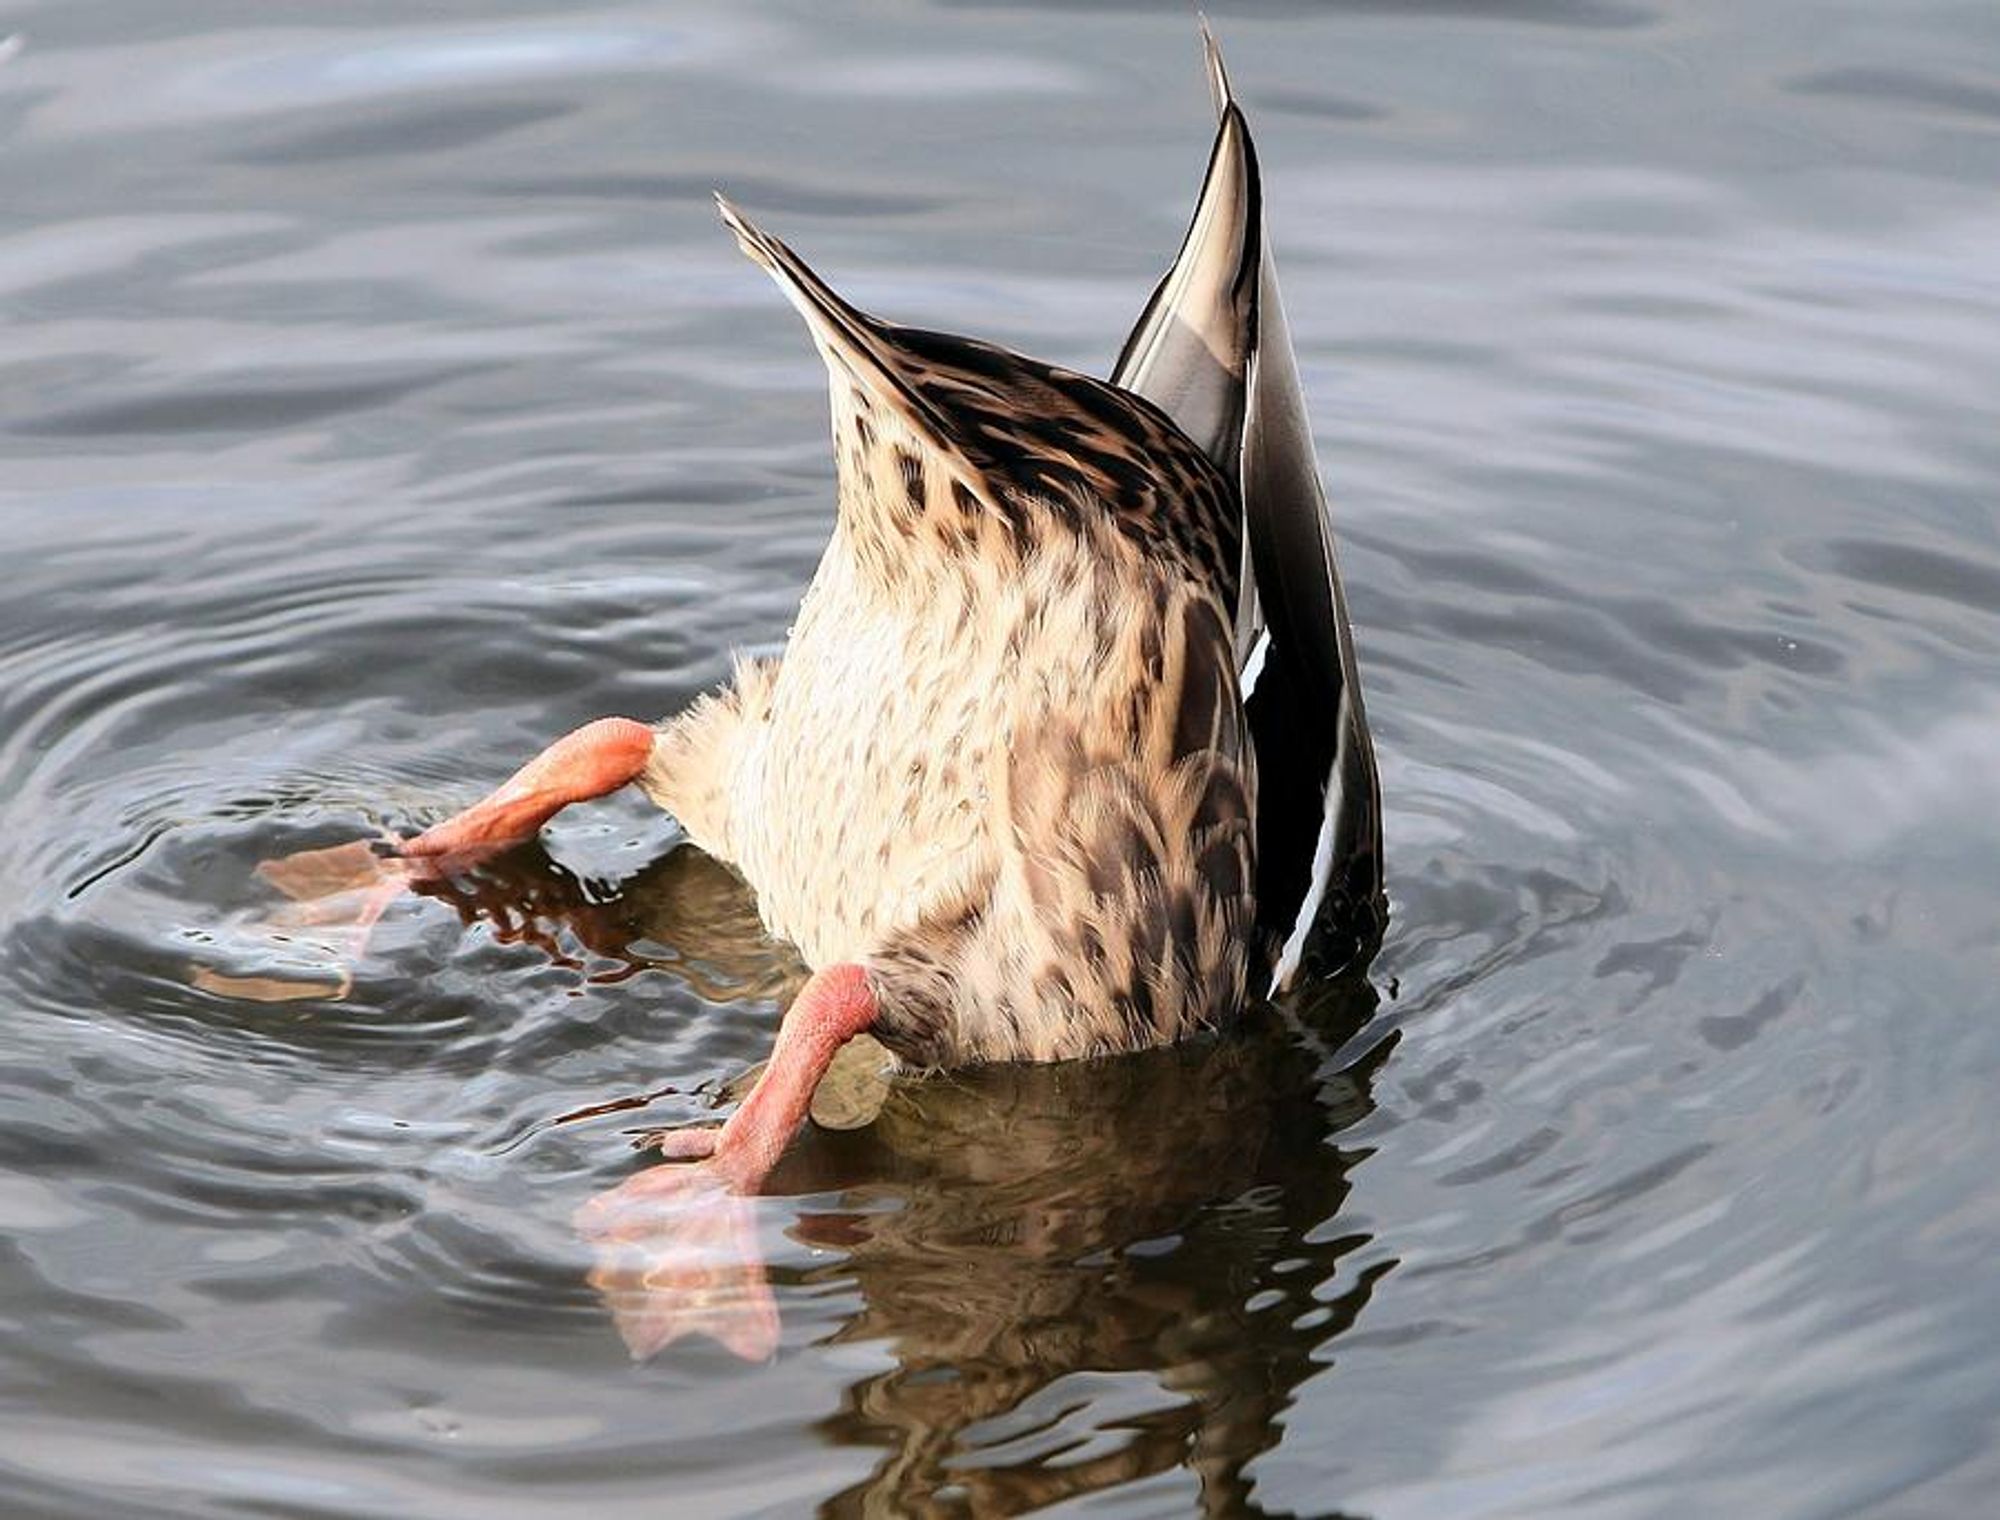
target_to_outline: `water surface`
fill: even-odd
[[[1235,5],[1215,14],[1260,138],[1292,322],[1333,494],[1387,799],[1394,924],[1368,980],[1322,987],[1235,1041],[1105,1067],[986,1073],[899,1092],[872,1128],[803,1140],[756,1215],[784,1326],[768,1364],[695,1343],[634,1366],[585,1279],[570,1211],[632,1170],[631,1130],[685,1121],[767,1046],[791,968],[732,883],[635,802],[581,809],[478,883],[392,912],[346,998],[262,1002],[215,978],[303,975],[312,946],[272,941],[260,858],[443,817],[556,733],[603,712],[668,713],[782,634],[830,524],[823,382],[795,321],[712,219],[721,184],[870,307],[1101,370],[1174,247],[1206,152],[1209,120],[1188,14],[1174,5],[559,6],[544,0],[292,5],[16,0],[0,20],[23,44],[0,69],[0,952],[0,1508],[31,1515],[1103,1514],[1968,1516],[2000,1484],[2000,1109],[2000,426],[2000,21],[1986,4],[1563,0]]]

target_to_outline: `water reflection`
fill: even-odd
[[[856,1382],[824,1431],[840,1443],[888,1448],[870,1476],[829,1502],[831,1514],[919,1513],[948,1493],[975,1514],[1014,1514],[1184,1466],[1200,1480],[1202,1514],[1252,1513],[1247,1465],[1279,1440],[1278,1418],[1394,1262],[1381,1259],[1343,1279],[1342,1261],[1370,1239],[1338,1225],[1353,1160],[1332,1137],[1371,1110],[1370,1082],[1390,1042],[1328,1081],[1307,1045],[1269,1018],[1231,1038],[1090,1066],[984,1071],[900,1088],[874,1131],[813,1160],[798,1185],[859,1189],[867,1210],[805,1215],[798,1228],[807,1238],[842,1245],[863,1305],[833,1341],[882,1340],[896,1366]],[[1329,991],[1315,1012],[1328,1040],[1353,1034],[1374,1004],[1365,983]]]
[[[765,932],[752,893],[731,869],[690,845],[671,850],[631,877],[615,884],[594,881],[554,860],[541,842],[535,840],[462,873],[412,882],[414,893],[450,905],[464,925],[487,924],[501,943],[526,943],[542,949],[555,964],[590,969],[594,980],[614,983],[648,967],[669,968],[710,1003],[788,997],[808,975],[794,951]]]
[[[1251,1513],[1246,1465],[1278,1441],[1278,1416],[1395,1263],[1377,1248],[1364,1271],[1343,1273],[1343,1261],[1371,1238],[1338,1225],[1355,1159],[1335,1138],[1374,1110],[1370,1086],[1395,1042],[1391,1036],[1342,1061],[1377,1007],[1371,984],[1361,975],[1317,986],[1301,1010],[1261,1009],[1230,1034],[1116,1060],[974,1070],[896,1081],[872,1124],[846,1132],[810,1131],[770,1178],[759,1213],[784,1209],[790,1238],[833,1259],[773,1269],[771,1283],[788,1296],[836,1286],[859,1292],[858,1306],[819,1343],[886,1349],[894,1367],[856,1381],[820,1430],[837,1444],[885,1450],[870,1477],[828,1500],[827,1514],[918,1513],[945,1501],[980,1514],[1014,1514],[1185,1466],[1199,1480],[1204,1514]],[[683,846],[611,890],[555,866],[539,846],[527,846],[469,876],[420,888],[512,940],[534,943],[574,965],[585,948],[616,978],[668,964],[714,1002],[767,998],[791,990],[804,968],[763,933],[750,892],[722,865]],[[703,1332],[753,1356],[776,1344],[769,1299],[743,1282],[744,1258],[763,1279],[749,1213],[716,1222],[703,1272],[604,1250],[595,1279],[635,1353],[658,1351],[664,1325]]]

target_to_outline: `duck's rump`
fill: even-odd
[[[937,559],[924,595],[887,597],[856,557],[842,525],[807,596],[782,667],[750,666],[735,689],[665,726],[648,787],[704,847],[737,865],[756,891],[766,923],[817,967],[855,960],[871,967],[882,1006],[881,1040],[909,1064],[939,1067],[1000,1059],[1057,1059],[1162,1043],[1230,1016],[1244,996],[1245,938],[1254,921],[1254,789],[1226,623],[1213,595],[1102,536],[1056,535],[1011,571],[984,559]]]
[[[779,667],[748,667],[734,690],[664,729],[652,775],[654,793],[706,847],[736,864],[757,891],[765,921],[817,966],[860,961],[874,975],[884,1044],[917,1065],[1066,1057],[1161,1043],[1232,1013],[1245,985],[1245,937],[1254,932],[1254,775],[1232,648],[1241,519],[1234,486],[1154,405],[1106,384],[984,344],[885,324],[847,305],[785,247],[725,208],[732,227],[805,316],[828,370],[839,493],[839,519]]]

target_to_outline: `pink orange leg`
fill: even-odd
[[[362,955],[370,928],[388,905],[413,881],[456,870],[531,837],[553,814],[568,804],[604,795],[636,779],[650,758],[655,731],[644,724],[625,718],[605,718],[582,727],[548,747],[487,798],[411,840],[385,849],[375,841],[359,841],[265,861],[257,872],[297,904],[271,925],[284,931],[308,926],[349,965]]]
[[[655,736],[652,727],[627,718],[603,718],[576,730],[549,746],[486,798],[401,845],[400,852],[407,859],[470,860],[531,838],[556,812],[573,803],[606,795],[638,778],[650,757]]]
[[[764,1074],[726,1125],[677,1131],[662,1148],[686,1163],[651,1167],[580,1207],[575,1223],[598,1257],[589,1279],[607,1300],[621,1335],[636,1358],[648,1356],[687,1334],[706,1333],[740,1356],[759,1360],[776,1348],[779,1328],[746,1197],[757,1190],[807,1116],[813,1091],[840,1046],[875,1023],[877,1004],[863,967],[843,964],[814,974],[788,1012]]]

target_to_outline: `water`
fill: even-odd
[[[755,1366],[697,1342],[634,1366],[585,1276],[570,1211],[632,1170],[631,1130],[684,1120],[766,1047],[790,967],[732,885],[633,802],[582,809],[481,883],[391,913],[345,1001],[245,997],[310,955],[271,938],[258,859],[444,815],[560,730],[604,712],[665,713],[780,638],[829,525],[823,388],[797,324],[715,224],[707,192],[723,184],[869,306],[1101,369],[1177,241],[1209,134],[1191,19],[1179,6],[565,7],[541,0],[291,6],[16,1],[0,17],[26,44],[0,71],[0,502],[9,571],[0,605],[0,1509],[55,1515],[1077,1514],[1968,1516],[2000,1481],[2000,1122],[2000,665],[2000,24],[1987,4],[1519,0],[1226,6],[1216,16],[1260,137],[1292,319],[1336,504],[1387,799],[1394,924],[1368,984],[1313,988],[1291,1024],[1107,1069],[999,1072],[897,1092],[873,1128],[802,1142],[755,1215],[783,1322],[779,1353]]]

